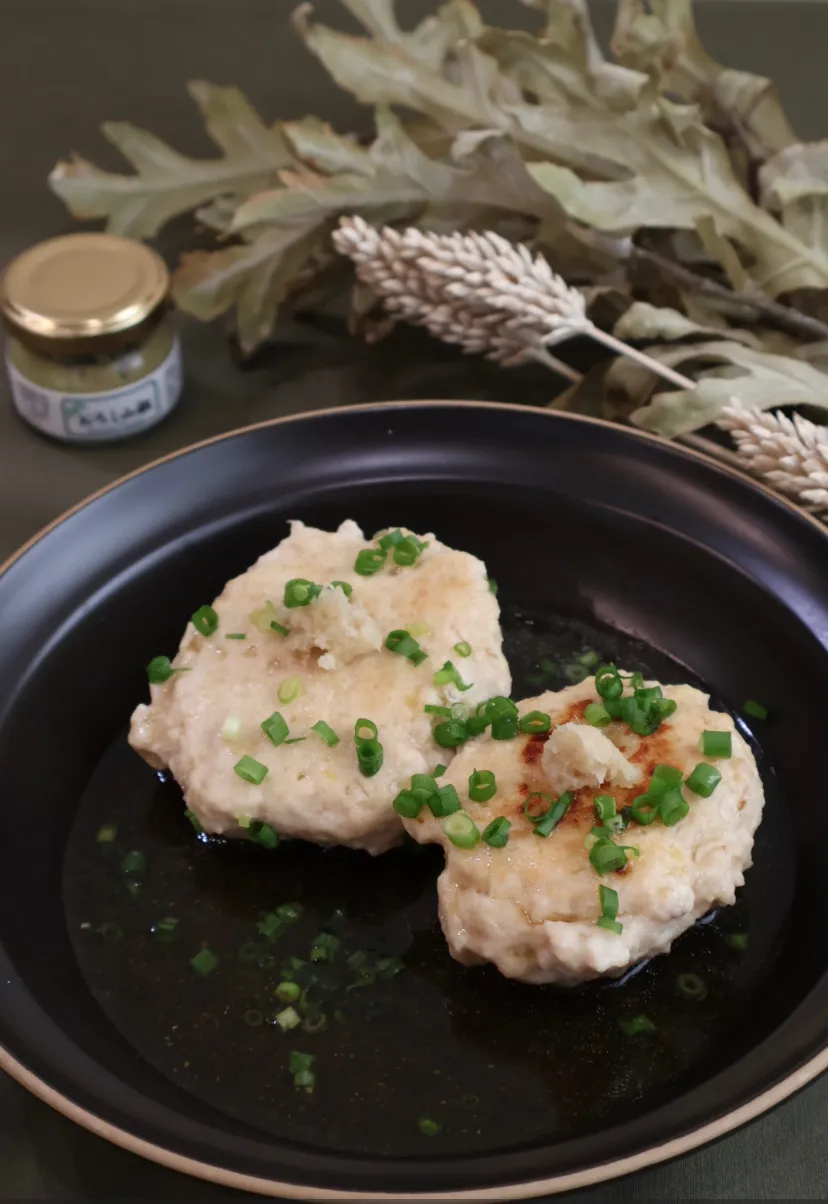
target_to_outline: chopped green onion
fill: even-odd
[[[465,721],[466,735],[468,739],[483,733],[488,725],[484,716],[476,715],[470,715]],[[458,704],[455,704],[451,711],[454,712],[455,708]]]
[[[595,812],[598,818],[602,820],[608,819],[616,815],[616,801],[613,796],[605,794],[595,796],[594,803]]]
[[[554,805],[554,801],[552,797],[542,792],[533,792],[527,796],[524,803],[523,810],[526,817],[531,823],[536,823],[545,818],[550,814],[551,810]],[[541,800],[542,810],[532,809],[534,800]]]
[[[589,670],[579,662],[575,661],[564,665],[562,671],[567,681],[571,684],[578,684],[586,679],[589,675]]]
[[[354,738],[357,743],[376,739],[378,735],[378,729],[376,724],[369,719],[361,718],[355,723],[354,730]]]
[[[339,738],[332,728],[325,722],[321,720],[312,726],[311,730],[317,734],[326,744],[330,748],[335,747],[339,742]]]
[[[601,917],[596,921],[597,925],[619,935],[623,930],[623,925],[617,921],[619,902],[617,891],[602,884],[599,887],[599,902],[601,909]]]
[[[269,940],[274,940],[281,935],[285,927],[285,920],[275,912],[271,912],[264,915],[261,920],[257,923],[257,931]]]
[[[387,551],[391,549],[404,541],[406,537],[400,528],[387,532],[387,533],[378,540],[379,546],[383,550]]]
[[[146,869],[146,857],[144,853],[138,850],[131,850],[125,856],[121,864],[121,868],[124,874],[132,876],[138,876],[144,873]]]
[[[659,800],[646,793],[635,798],[630,809],[631,817],[638,825],[647,826],[654,822],[659,813]]]
[[[444,833],[455,846],[462,849],[470,849],[476,846],[480,838],[480,834],[474,822],[466,812],[460,810],[444,817],[442,826]]]
[[[494,773],[488,770],[480,771],[475,770],[469,777],[469,797],[473,802],[483,803],[487,802],[494,796],[497,791],[496,779]]]
[[[437,787],[432,774],[414,774],[411,778],[411,784],[410,788],[414,791],[424,791],[427,793],[436,793]]]
[[[330,588],[340,588],[348,600],[351,599],[353,592],[353,587],[347,582],[339,580],[335,580],[330,583]]]
[[[666,826],[673,826],[686,817],[690,809],[689,805],[679,790],[674,788],[667,791],[658,799],[659,814],[662,821]]]
[[[730,731],[703,731],[700,742],[700,749],[704,756],[714,758],[727,759],[732,757],[732,735]]]
[[[284,1033],[301,1025],[302,1021],[300,1015],[291,1005],[281,1011],[275,1014],[273,1018],[275,1022]]]
[[[190,960],[191,967],[200,975],[206,975],[212,973],[217,967],[219,963],[219,959],[209,948],[205,947]]]
[[[406,629],[410,635],[416,638],[430,633],[431,631],[430,625],[426,622],[422,621],[417,621],[407,625]]]
[[[273,745],[278,746],[284,742],[289,734],[289,729],[286,722],[279,712],[274,712],[270,717],[261,723],[261,728]]]
[[[434,779],[436,779],[444,775],[446,771],[447,767],[439,763],[432,772],[430,776]]]
[[[214,608],[208,605],[204,605],[196,610],[190,618],[197,631],[204,636],[209,636],[215,633],[219,624],[219,620],[218,615]]]
[[[747,934],[743,933],[730,933],[725,935],[725,942],[733,949],[740,952],[744,952],[747,948],[748,942]]]
[[[287,922],[292,923],[299,919],[303,910],[301,904],[295,903],[285,903],[279,905],[276,909],[276,913],[279,918]]]
[[[482,832],[482,840],[491,847],[496,848],[503,848],[508,842],[508,834],[512,825],[510,821],[504,816],[499,816],[490,823]]]
[[[427,659],[427,655],[420,647],[417,641],[404,629],[398,629],[389,633],[385,641],[385,647],[390,651],[402,656],[416,666],[422,663]]]
[[[360,576],[370,576],[376,574],[384,565],[387,553],[384,549],[366,548],[358,553],[354,566],[354,571]]]
[[[596,925],[614,933],[620,935],[623,931],[623,925],[619,921],[613,920],[605,916],[601,916],[596,920]]]
[[[161,684],[165,682],[176,672],[182,670],[175,670],[172,666],[170,658],[165,656],[157,656],[150,661],[146,667],[147,678],[150,684]]]
[[[286,638],[290,633],[290,629],[284,625],[274,620],[269,623],[269,629],[276,632]]]
[[[306,579],[296,578],[288,581],[285,586],[283,602],[286,608],[295,608],[309,605],[321,592],[322,586]]]
[[[442,747],[449,748],[454,748],[464,743],[468,737],[465,721],[450,719],[435,726],[432,733],[435,742]]]
[[[541,837],[548,837],[566,813],[573,801],[573,795],[569,792],[564,792],[546,815],[541,818],[534,826],[534,834]]]
[[[304,736],[302,737],[295,737],[285,740],[284,743],[285,746],[292,745],[301,742],[303,742],[308,738]]]
[[[323,931],[319,933],[315,939],[311,949],[310,956],[311,961],[315,961],[328,960],[331,956],[337,952],[341,944],[339,938],[332,933]]]
[[[264,606],[251,612],[250,616],[250,620],[254,627],[262,633],[267,634],[271,629],[271,623],[277,619],[277,613],[272,601],[267,601]]]
[[[615,844],[607,837],[596,841],[589,853],[589,859],[596,872],[602,875],[623,869],[627,862],[627,857],[624,848]]]
[[[117,836],[117,826],[113,823],[102,825],[97,834],[97,842],[102,844],[114,842]]]
[[[605,726],[611,722],[611,716],[605,706],[600,703],[592,702],[584,708],[584,717],[587,723],[593,726],[598,727]]]
[[[639,1035],[645,1033],[656,1032],[656,1026],[650,1018],[643,1013],[619,1020],[619,1026],[624,1034],[630,1037]]]
[[[289,1070],[293,1077],[295,1088],[304,1090],[309,1093],[313,1091],[316,1079],[313,1069],[315,1062],[315,1056],[292,1050],[289,1057]]]
[[[422,1135],[430,1138],[438,1135],[442,1130],[440,1123],[433,1119],[428,1117],[421,1117],[418,1121],[418,1129]]]
[[[238,716],[228,715],[222,726],[220,734],[224,740],[232,742],[240,739],[243,732],[243,722]]]
[[[302,1024],[303,1031],[307,1033],[312,1034],[324,1031],[327,1026],[327,1018],[324,1013],[320,1012],[312,1014],[306,1014]]]
[[[519,727],[519,722],[517,714],[501,713],[491,722],[491,734],[493,739],[498,740],[505,740],[514,738],[518,735]]]
[[[492,595],[497,596],[499,587],[497,581],[493,578],[489,577],[485,580],[487,580],[488,589]]]
[[[551,719],[549,715],[543,712],[537,710],[528,713],[519,720],[519,729],[522,733],[531,734],[540,734],[548,732],[551,728]]]
[[[411,819],[415,818],[419,815],[425,800],[420,797],[421,792],[418,791],[416,796],[411,790],[403,790],[398,793],[392,804],[396,812],[403,817]]]
[[[393,558],[396,565],[407,567],[413,565],[417,560],[427,545],[409,535],[396,542],[393,549]]]
[[[249,828],[249,833],[252,841],[268,849],[272,849],[277,847],[280,839],[278,834],[272,826],[262,821],[250,821]]]
[[[455,787],[449,784],[436,790],[426,801],[429,808],[435,817],[443,818],[461,810],[460,800]]]
[[[224,638],[231,640],[245,640],[247,637],[245,633],[226,633]]]
[[[603,822],[603,826],[613,834],[620,833],[626,830],[630,819],[622,813],[607,817]]]
[[[359,767],[362,774],[367,777],[375,776],[383,765],[384,753],[383,747],[379,741],[375,739],[357,741],[357,758]]]
[[[277,692],[277,696],[279,701],[285,704],[292,702],[299,696],[302,690],[302,679],[298,676],[291,676],[284,680],[280,685]]]
[[[502,715],[509,715],[514,717],[517,722],[518,709],[516,705],[511,699],[504,696],[495,696],[479,704],[476,710],[477,715],[484,715],[489,724]]]
[[[302,992],[300,987],[296,982],[290,981],[282,981],[276,987],[274,993],[281,1003],[292,1003],[299,999]]]
[[[700,762],[694,769],[688,777],[685,786],[698,795],[705,798],[709,798],[721,781],[722,775],[718,768],[705,762]]]
[[[451,708],[429,704],[424,706],[424,713],[431,714],[447,718],[451,718],[452,714]]]
[[[595,684],[598,694],[605,699],[619,699],[623,692],[623,683],[615,665],[601,665],[595,674]]]
[[[179,927],[179,922],[177,918],[173,917],[165,917],[154,924],[150,930],[154,938],[158,943],[167,944],[173,943],[177,939]]]
[[[694,973],[682,973],[677,976],[675,986],[676,994],[685,999],[695,1001],[702,1001],[708,994],[708,987],[702,978]]]
[[[656,764],[648,790],[651,797],[658,798],[669,790],[680,786],[683,779],[683,774],[681,770],[675,767],[664,764]]]
[[[268,773],[268,767],[246,754],[234,765],[234,772],[243,780],[251,784],[260,785]]]
[[[769,715],[768,709],[760,703],[753,700],[747,700],[744,704],[742,709],[744,714],[762,720],[766,720]]]
[[[598,653],[593,650],[587,650],[577,658],[580,663],[588,669],[597,665],[600,659]]]
[[[453,650],[455,654],[462,658],[466,658],[470,656],[472,652],[472,647],[467,641],[460,641],[453,646]]]
[[[194,812],[188,808],[185,808],[184,814],[192,826],[196,833],[200,835],[203,834],[204,830],[198,818]]]
[[[455,685],[460,691],[466,691],[472,688],[473,683],[465,684],[462,679],[458,671],[451,661],[446,661],[440,670],[436,671],[433,677],[433,683],[435,687],[440,687],[444,685],[451,684]]]

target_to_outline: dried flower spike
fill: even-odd
[[[780,412],[766,412],[746,408],[735,397],[717,421],[717,425],[731,434],[746,468],[766,480],[777,489],[818,510],[828,510],[828,429],[819,426],[795,413],[791,418]]]
[[[389,312],[413,324],[426,327],[434,336],[510,367],[535,358],[574,380],[579,375],[549,354],[547,348],[577,335],[586,335],[639,362],[682,388],[693,388],[695,383],[596,327],[587,316],[583,295],[553,272],[543,256],[534,254],[524,245],[512,243],[493,232],[474,232],[439,235],[415,228],[379,230],[359,216],[343,217],[333,239],[336,250],[354,260],[359,278],[375,292]]]

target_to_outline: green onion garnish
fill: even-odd
[[[200,975],[206,975],[211,973],[215,970],[219,963],[219,959],[209,948],[205,947],[190,960],[191,967]]]
[[[243,733],[243,724],[241,719],[236,716],[230,715],[226,717],[221,729],[220,734],[223,739],[230,742],[238,741],[241,737]]]
[[[700,749],[703,755],[713,758],[727,759],[732,757],[732,735],[730,731],[703,731],[700,742]]]
[[[377,541],[380,548],[386,551],[403,542],[406,537],[400,528],[388,532]]]
[[[137,876],[143,874],[146,869],[146,857],[144,853],[138,850],[131,850],[124,857],[121,864],[121,868],[124,874],[132,876]]]
[[[173,668],[170,658],[165,656],[159,656],[154,658],[147,664],[146,669],[147,677],[150,684],[161,684],[165,682],[174,674],[189,671],[183,668]]]
[[[273,849],[278,846],[280,839],[278,834],[272,826],[262,821],[250,821],[249,828],[249,836],[252,841],[268,849]]]
[[[587,723],[593,726],[598,727],[605,726],[610,723],[611,717],[604,704],[593,702],[587,705],[584,710],[584,717]]]
[[[269,629],[285,637],[287,637],[290,633],[290,629],[284,625],[272,619],[269,624]]]
[[[439,763],[432,772],[430,776],[434,779],[436,779],[444,775],[446,771],[447,767]]]
[[[598,653],[593,650],[587,650],[578,657],[578,662],[588,669],[597,665],[600,659]]]
[[[348,600],[352,597],[353,587],[347,582],[339,580],[331,581],[330,588],[338,588],[342,590]]]
[[[573,795],[569,792],[564,792],[546,815],[534,824],[534,834],[541,837],[548,837],[566,813],[573,801]]]
[[[476,770],[470,775],[468,791],[470,800],[483,804],[493,798],[497,790],[496,778],[493,772],[487,770],[481,771]]]
[[[97,833],[97,842],[102,844],[114,842],[117,836],[117,825],[109,823],[102,826]]]
[[[369,719],[361,718],[355,723],[354,730],[354,738],[357,743],[363,741],[376,739],[378,736],[378,729],[376,724]]]
[[[354,732],[354,740],[357,751],[357,758],[360,770],[364,776],[369,777],[374,776],[382,766],[384,757],[383,747],[377,738],[378,730],[376,724],[370,720],[361,718],[356,721]]]
[[[234,766],[234,772],[243,780],[251,784],[260,785],[268,773],[268,767],[248,755],[244,755]]]
[[[601,915],[596,925],[620,935],[623,930],[623,925],[617,921],[619,902],[617,891],[602,884],[599,887],[599,902],[601,910]]]
[[[436,725],[432,733],[434,739],[440,747],[453,748],[464,743],[468,737],[464,721],[451,719]]]
[[[503,715],[513,716],[517,723],[518,713],[518,708],[512,700],[503,696],[495,696],[479,704],[476,710],[476,714],[483,715],[488,723],[492,723],[497,718]]]
[[[603,699],[619,699],[623,692],[623,683],[615,665],[601,665],[596,672],[595,679],[596,690]]]
[[[393,550],[393,558],[396,565],[407,567],[413,565],[417,560],[427,544],[411,536],[406,536],[395,543]]]
[[[427,798],[427,804],[433,815],[439,818],[443,818],[461,810],[460,800],[455,787],[451,785],[447,785],[438,789]]]
[[[523,810],[526,817],[531,823],[536,823],[548,816],[554,804],[553,798],[545,793],[537,792],[533,792],[527,796],[524,803]],[[536,804],[535,800],[540,800]]]
[[[654,822],[659,813],[659,800],[647,794],[635,797],[630,809],[631,818],[638,824],[642,826],[647,826]]]
[[[326,744],[329,747],[335,747],[339,742],[339,738],[333,729],[325,722],[321,720],[312,726],[311,730],[317,734]]]
[[[190,618],[197,631],[204,636],[209,636],[215,633],[219,624],[219,620],[218,615],[214,608],[208,605],[204,605],[197,609]]]
[[[675,789],[681,785],[683,778],[683,774],[681,770],[675,767],[664,764],[656,764],[648,790],[651,797],[658,798],[670,789]]]
[[[673,826],[686,817],[690,809],[689,805],[682,795],[679,789],[674,788],[665,792],[658,801],[659,814],[662,821],[666,826]]]
[[[519,722],[517,714],[502,713],[497,715],[491,724],[491,734],[493,739],[498,740],[505,740],[514,738],[518,735],[519,727]]]
[[[528,713],[519,720],[519,729],[522,733],[531,734],[540,734],[548,732],[551,728],[551,719],[549,715],[543,712],[537,710]]]
[[[321,961],[328,960],[340,949],[341,941],[332,933],[323,931],[317,935],[311,948],[310,953],[310,961]]]
[[[499,816],[490,823],[482,832],[482,839],[485,843],[494,848],[504,848],[508,841],[508,834],[512,826],[510,821],[505,816]]]
[[[185,808],[184,814],[192,826],[196,833],[200,835],[203,834],[204,830],[196,814],[188,808]]]
[[[753,700],[747,700],[744,704],[742,709],[744,714],[762,720],[767,720],[769,713],[768,709],[760,703]]]
[[[603,821],[616,815],[616,801],[613,796],[605,794],[595,796],[594,805],[596,816]]]
[[[289,734],[289,729],[286,722],[279,712],[274,712],[270,717],[261,723],[261,728],[273,745],[278,746],[284,742]]]
[[[226,633],[224,638],[231,640],[245,640],[247,637],[245,633]]]
[[[254,627],[265,635],[271,630],[271,622],[277,618],[277,613],[272,601],[266,601],[264,606],[251,612],[250,616],[250,620]]]
[[[459,810],[443,819],[442,827],[445,834],[456,847],[463,849],[471,849],[479,842],[480,834],[474,822],[466,812]]]
[[[440,670],[436,671],[433,678],[433,683],[435,687],[439,687],[449,684],[453,684],[461,691],[466,691],[472,688],[473,683],[465,684],[462,679],[458,671],[451,661],[446,661]]]
[[[304,736],[302,737],[295,737],[285,740],[284,743],[285,746],[292,745],[301,742],[303,742],[308,738]]]
[[[309,1093],[313,1091],[316,1079],[313,1069],[315,1062],[315,1056],[291,1050],[289,1057],[289,1071],[293,1075],[294,1085],[297,1089],[302,1089]]]
[[[620,870],[626,865],[627,859],[625,848],[614,844],[609,838],[599,838],[589,851],[589,859],[596,872],[603,875]]]
[[[277,696],[279,701],[285,704],[292,702],[299,696],[302,690],[302,679],[298,676],[291,676],[284,680],[280,685],[277,692]]]
[[[300,1015],[291,1005],[281,1011],[275,1014],[273,1018],[275,1022],[284,1033],[301,1025],[302,1021]]]
[[[271,912],[264,915],[261,920],[257,923],[257,931],[267,939],[273,941],[283,933],[285,926],[285,921],[275,912]]]
[[[619,1026],[624,1034],[630,1037],[639,1035],[645,1033],[656,1032],[656,1026],[650,1018],[643,1013],[619,1020]]]
[[[725,942],[733,949],[740,952],[744,952],[747,948],[748,942],[747,934],[743,933],[730,933],[725,935]]]
[[[422,1135],[430,1138],[436,1136],[441,1132],[442,1128],[439,1122],[429,1117],[421,1117],[418,1121],[418,1129]]]
[[[402,656],[416,666],[420,664],[427,659],[427,653],[421,649],[417,641],[404,629],[397,629],[389,633],[385,641],[385,647],[390,651]]]
[[[167,944],[173,943],[177,939],[179,927],[179,922],[177,918],[173,917],[165,917],[154,924],[151,928],[151,932],[154,938],[158,943]]]
[[[420,797],[420,792],[415,793],[410,790],[403,790],[398,793],[392,804],[396,812],[403,817],[411,819],[416,818],[419,814],[426,800]]]
[[[721,773],[716,767],[705,762],[701,762],[694,769],[688,777],[685,786],[698,795],[705,798],[710,797],[720,782],[722,777]]]
[[[365,548],[358,553],[354,566],[354,571],[360,576],[370,576],[376,574],[384,565],[387,553],[384,549],[370,548]]]
[[[447,718],[452,718],[452,712],[451,708],[429,704],[424,707],[424,713]]]
[[[279,983],[275,989],[274,994],[280,1002],[287,1003],[292,1003],[299,999],[301,992],[300,986],[295,982],[286,980]]]
[[[295,608],[309,605],[322,592],[322,586],[306,579],[297,578],[289,580],[285,585],[283,602],[286,608]]]
[[[493,578],[489,577],[486,579],[489,590],[492,595],[497,596],[499,587],[497,581]]]
[[[456,655],[462,658],[466,658],[470,656],[472,652],[471,646],[467,641],[462,641],[457,643],[453,646],[453,650]]]
[[[682,973],[677,976],[675,986],[676,994],[685,999],[695,1001],[702,1001],[708,994],[708,987],[702,978],[694,973]]]

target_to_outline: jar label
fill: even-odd
[[[21,417],[35,427],[57,439],[70,442],[84,442],[117,440],[154,426],[170,412],[179,400],[183,383],[181,355],[179,341],[175,338],[170,352],[157,368],[140,380],[117,389],[85,394],[73,394],[45,388],[30,381],[7,359],[7,365],[14,405]]]

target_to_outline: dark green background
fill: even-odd
[[[314,111],[342,127],[365,128],[367,116],[329,83],[322,71],[299,47],[287,24],[292,0],[0,0],[0,265],[33,241],[72,228],[59,202],[48,192],[44,179],[57,158],[75,150],[105,166],[121,166],[96,130],[102,119],[125,119],[146,126],[190,154],[210,154],[210,147],[182,84],[190,77],[243,86],[264,117],[297,118]],[[233,364],[221,327],[185,326],[187,385],[181,407],[164,426],[134,441],[109,448],[76,450],[47,442],[20,424],[11,411],[5,379],[0,385],[0,561],[46,522],[86,495],[151,459],[209,435],[276,415],[367,400],[412,397],[474,397],[542,402],[555,381],[539,370],[511,373],[463,358],[411,332],[398,332],[390,342],[369,350],[344,338],[338,324],[319,327],[288,327],[273,352],[245,371]],[[828,1082],[821,1081],[748,1129],[685,1159],[582,1196],[583,1200],[828,1198]],[[41,1105],[9,1080],[0,1077],[0,1199],[127,1199],[228,1197],[230,1193],[162,1170],[106,1145]],[[804,138],[818,138],[828,131],[826,68],[828,6],[814,0],[704,0],[698,6],[698,24],[713,53],[733,65],[776,76],[795,126]],[[515,25],[527,17],[517,0],[481,4],[494,20]],[[613,4],[596,0],[596,13],[602,32],[608,28]],[[416,16],[431,7],[422,0],[402,1],[402,14]],[[336,0],[319,0],[316,11],[325,19],[336,19]],[[168,252],[186,238],[186,222],[165,239]]]

